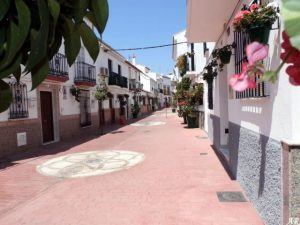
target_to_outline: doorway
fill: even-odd
[[[109,107],[111,115],[111,123],[115,123],[115,110],[113,106],[113,97],[110,97],[109,100]]]
[[[43,143],[46,143],[54,141],[54,132],[53,115],[52,94],[51,92],[41,91],[40,94],[41,114],[42,125],[42,129]]]
[[[91,116],[90,99],[90,92],[86,90],[80,90],[80,126],[83,127],[90,126],[91,124]]]

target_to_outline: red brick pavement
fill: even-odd
[[[241,191],[239,184],[230,179],[211,147],[208,140],[196,138],[196,136],[207,136],[201,129],[185,129],[179,118],[174,114],[170,114],[166,119],[164,112],[158,112],[153,116],[149,116],[141,121],[166,121],[166,125],[151,127],[138,127],[126,126],[102,136],[96,134],[76,139],[72,141],[46,146],[31,154],[24,154],[21,159],[17,159],[0,171],[0,225],[120,225],[259,225],[263,224],[257,213],[249,202],[241,203],[220,203],[215,192],[220,191]],[[144,162],[130,169],[99,176],[71,179],[66,179],[42,176],[36,172],[36,166],[50,158],[76,152],[96,150],[110,150],[108,149],[137,151],[144,153],[146,158]],[[209,153],[201,156],[200,153]]]

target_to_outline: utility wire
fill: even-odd
[[[181,44],[186,44],[189,42],[177,42],[179,43],[167,44],[163,45],[151,46],[144,47],[132,48],[116,49],[109,49],[105,50],[106,52],[111,51],[117,51],[115,52],[123,51],[127,51],[142,50],[153,49],[157,48],[161,48],[171,46],[173,46]]]

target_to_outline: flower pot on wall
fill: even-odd
[[[225,64],[229,64],[230,62],[231,57],[232,53],[231,51],[222,51],[224,52],[220,52],[219,58],[220,58],[221,63]]]
[[[251,42],[256,42],[254,41],[264,44],[268,44],[270,33],[271,28],[269,27],[253,27],[248,30],[249,37]]]

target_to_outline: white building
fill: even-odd
[[[234,32],[232,25],[233,16],[241,10],[244,4],[249,5],[254,2],[259,3],[268,1],[234,0],[229,0],[223,5],[217,0],[187,0],[187,37],[189,42],[216,42],[217,48],[233,43],[237,44],[230,62],[213,82],[213,109],[208,111],[208,134],[214,146],[223,156],[234,178],[239,181],[247,196],[264,220],[267,225],[288,224],[288,217],[299,217],[299,209],[300,201],[294,197],[299,195],[300,188],[297,176],[293,174],[300,169],[294,162],[299,153],[292,149],[300,149],[300,127],[299,118],[300,108],[298,104],[300,100],[300,89],[290,84],[284,68],[280,73],[279,78],[274,84],[267,82],[257,85],[256,91],[246,91],[242,93],[235,92],[229,87],[228,80],[231,75],[238,73],[237,66],[243,61],[238,58],[243,54],[244,46],[239,43],[245,43],[245,35]],[[274,70],[279,65],[282,39],[279,31],[284,30],[284,23],[280,20],[275,23],[269,39],[269,57],[264,61],[268,69]],[[277,0],[277,1],[281,6],[281,1]]]
[[[207,96],[207,87],[204,82],[201,75],[202,71],[206,64],[208,58],[210,54],[214,48],[215,44],[214,42],[209,42],[189,43],[186,36],[186,32],[185,30],[178,33],[173,36],[173,46],[172,57],[176,65],[176,63],[178,58],[186,54],[186,59],[187,69],[184,74],[180,74],[179,70],[175,64],[174,70],[175,76],[173,77],[174,81],[177,77],[177,82],[181,80],[183,76],[184,77],[189,77],[193,84],[199,83],[204,85],[204,96]],[[208,117],[209,115],[207,98],[204,98],[203,105],[199,105],[198,111],[199,109],[200,127],[204,127],[205,130],[208,131]],[[175,81],[173,85],[177,84]],[[177,44],[182,43],[184,44]]]
[[[109,124],[121,122],[120,118],[129,119],[131,115],[130,105],[134,102],[134,95],[133,90],[142,88],[140,81],[142,72],[106,43],[102,42],[99,56],[94,63],[83,46],[75,63],[70,68],[67,64],[63,46],[49,63],[50,69],[47,78],[35,90],[31,91],[31,79],[29,74],[21,79],[22,84],[17,84],[12,80],[6,80],[13,85],[11,86],[14,97],[10,109],[0,114],[0,133],[7,138],[0,140],[1,149],[0,154],[0,158],[13,153],[30,149],[35,148],[41,145],[68,139],[85,133],[91,131],[100,131],[105,124]],[[103,73],[108,70],[108,76],[105,81],[109,89],[109,98],[103,102],[102,109],[99,114],[99,107],[98,102],[95,98],[96,85],[100,83],[100,72]],[[142,109],[144,114],[150,111],[150,106],[146,105],[145,99],[141,98]],[[135,80],[135,87],[129,86]]]

